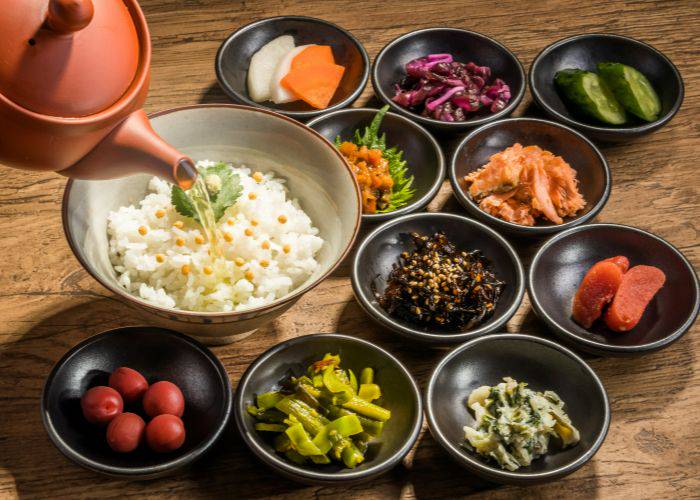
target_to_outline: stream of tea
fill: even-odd
[[[212,257],[221,257],[222,253],[219,242],[222,237],[221,232],[216,223],[216,219],[212,208],[210,196],[203,175],[198,175],[190,191],[190,197],[193,203],[201,225],[210,244],[211,254]]]

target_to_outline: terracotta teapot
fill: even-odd
[[[165,142],[154,132],[142,108],[148,90],[151,53],[150,38],[145,18],[136,0],[2,0],[3,13],[0,17],[0,164],[19,169],[56,171],[69,177],[92,179],[106,179],[144,172],[167,178],[186,187],[195,179],[196,171],[192,160]]]

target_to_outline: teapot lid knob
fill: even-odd
[[[87,26],[93,18],[94,12],[94,8],[92,0],[50,0],[47,16],[47,23],[49,28],[59,33],[66,34],[72,33],[81,30]]]

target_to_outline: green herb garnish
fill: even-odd
[[[415,190],[412,186],[414,180],[413,176],[408,176],[407,162],[402,159],[404,151],[399,151],[396,146],[387,149],[386,142],[386,134],[379,135],[379,129],[384,117],[389,109],[387,104],[376,113],[369,127],[365,127],[363,134],[356,130],[353,141],[358,147],[365,146],[369,149],[378,149],[382,151],[382,155],[388,162],[389,173],[393,181],[392,194],[388,205],[376,213],[384,213],[393,211],[406,205],[415,194]],[[338,148],[343,141],[338,135],[335,140],[335,144]]]
[[[243,192],[239,176],[232,171],[231,167],[220,161],[214,166],[199,168],[199,176],[204,181],[211,203],[212,211],[217,222],[222,218],[228,208],[234,204]],[[173,185],[171,191],[171,203],[180,215],[191,218],[201,223],[195,209],[195,204],[191,196],[196,196],[192,189],[186,192],[178,186]]]

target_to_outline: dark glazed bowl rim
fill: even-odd
[[[606,158],[597,146],[592,141],[576,130],[560,123],[544,119],[524,117],[514,117],[500,120],[486,124],[470,132],[458,145],[455,149],[450,162],[448,174],[453,191],[461,205],[476,217],[482,218],[502,230],[523,235],[540,236],[554,234],[585,223],[594,218],[605,206],[610,196],[612,181],[612,173]],[[464,146],[481,132],[508,122],[519,123],[542,123],[560,129],[581,139],[588,145],[598,158],[602,167],[605,179],[605,187],[601,197],[588,213],[574,218],[559,225],[543,226],[526,226],[513,223],[500,219],[481,210],[470,197],[466,195],[456,175],[458,157]]]
[[[260,108],[301,120],[311,118],[328,112],[346,107],[356,100],[363,91],[369,78],[370,66],[370,61],[366,50],[356,37],[347,30],[333,23],[322,19],[306,16],[285,15],[265,18],[257,20],[242,26],[233,31],[222,43],[217,51],[215,59],[215,68],[216,76],[220,86],[229,97],[239,103]],[[293,20],[326,25],[341,32],[357,49],[361,55],[364,66],[360,82],[353,92],[340,102],[321,110],[296,111],[292,110],[284,110],[251,100],[246,93],[241,93],[235,90],[229,83],[223,72],[223,61],[224,53],[237,37],[246,32],[255,29],[263,24],[281,20]]]
[[[450,129],[455,131],[479,126],[509,115],[514,111],[523,99],[527,85],[527,78],[522,64],[512,51],[501,43],[490,37],[479,32],[457,28],[441,27],[433,27],[410,31],[394,39],[382,48],[375,58],[372,68],[371,80],[375,92],[382,102],[389,104],[392,110],[420,123],[437,128]],[[399,43],[414,36],[435,31],[443,31],[471,35],[482,39],[504,51],[518,69],[522,84],[517,90],[506,107],[497,113],[480,118],[457,122],[446,122],[422,116],[403,108],[395,103],[381,88],[378,77],[378,67],[388,50]]]
[[[434,368],[428,380],[425,392],[425,399],[426,417],[431,434],[438,442],[455,460],[468,469],[477,474],[488,479],[502,483],[515,484],[529,484],[547,481],[568,475],[581,467],[593,457],[602,444],[608,432],[611,419],[611,411],[608,395],[602,382],[593,369],[581,358],[573,352],[557,343],[540,337],[518,333],[503,333],[479,338],[467,342],[448,353]],[[434,409],[431,401],[436,385],[436,380],[446,364],[463,352],[481,343],[498,341],[500,340],[512,340],[538,343],[562,353],[573,360],[585,370],[594,382],[603,398],[605,408],[602,429],[589,450],[580,457],[568,464],[549,471],[535,473],[529,472],[512,472],[503,470],[487,464],[462,451],[442,433],[435,418],[435,413],[440,409]]]
[[[661,52],[652,46],[646,43],[633,38],[615,34],[605,33],[586,33],[563,38],[545,47],[534,59],[529,70],[528,79],[534,101],[552,117],[562,122],[588,132],[616,135],[621,137],[639,135],[656,129],[664,125],[672,119],[679,110],[684,99],[684,83],[680,72],[671,60]],[[560,113],[550,106],[542,96],[535,82],[535,74],[539,69],[539,65],[544,58],[555,49],[566,44],[579,41],[588,38],[600,38],[625,41],[642,47],[651,51],[669,66],[679,87],[679,92],[673,105],[666,114],[653,122],[643,124],[635,126],[627,126],[611,127],[592,125],[586,122],[575,120]]]
[[[533,258],[528,273],[528,294],[534,310],[553,332],[561,338],[586,351],[594,354],[608,356],[612,355],[637,354],[660,349],[672,343],[688,331],[696,319],[700,310],[700,286],[697,275],[693,267],[684,255],[673,245],[662,238],[651,233],[635,227],[621,224],[607,223],[598,223],[569,229],[549,239],[537,252]],[[540,261],[548,250],[558,241],[578,232],[596,229],[604,227],[634,232],[653,239],[665,246],[675,254],[685,266],[694,283],[696,299],[695,307],[686,320],[678,329],[661,339],[643,344],[627,346],[623,345],[613,345],[597,341],[577,335],[555,321],[546,311],[542,305],[534,288],[534,273]]]
[[[386,115],[398,119],[404,125],[415,130],[419,133],[423,135],[433,148],[438,158],[435,180],[428,191],[420,198],[397,210],[391,212],[378,214],[362,214],[362,220],[365,222],[381,222],[395,218],[399,216],[421,210],[431,202],[440,189],[444,180],[446,172],[445,159],[444,154],[440,145],[430,132],[417,123],[400,114],[389,111]],[[359,114],[368,112],[377,113],[379,109],[364,107],[360,108],[349,108],[338,110],[324,114],[311,120],[307,124],[308,127],[312,128],[317,124],[343,114]]]
[[[234,403],[234,417],[240,434],[249,449],[265,464],[287,476],[302,482],[317,484],[336,485],[347,481],[353,483],[370,479],[387,472],[399,463],[412,448],[419,435],[423,421],[423,405],[419,388],[409,370],[395,356],[372,342],[356,337],[333,333],[316,333],[293,338],[278,344],[265,351],[248,367],[239,381]],[[251,382],[256,370],[264,365],[273,356],[291,346],[304,343],[317,338],[333,341],[338,340],[358,344],[387,358],[402,372],[409,382],[412,389],[413,404],[416,415],[410,433],[405,439],[403,446],[388,458],[365,469],[329,473],[306,469],[288,462],[274,453],[267,450],[245,432],[244,418],[246,401],[243,401],[244,388]]]
[[[491,333],[503,327],[512,317],[519,307],[523,299],[525,290],[525,276],[523,266],[517,253],[507,240],[495,230],[480,222],[461,215],[441,212],[431,212],[405,215],[389,221],[376,228],[369,234],[364,239],[357,248],[353,259],[351,273],[351,281],[354,294],[361,306],[367,314],[383,326],[410,339],[435,344],[455,344]],[[382,233],[404,222],[413,219],[453,219],[462,223],[473,226],[479,230],[489,233],[504,249],[509,255],[514,266],[517,277],[515,285],[516,290],[514,298],[501,319],[491,324],[488,322],[470,331],[457,333],[432,333],[412,328],[394,319],[380,307],[375,307],[365,294],[360,283],[360,270],[363,265],[364,252],[369,243]]]
[[[185,466],[197,460],[212,447],[222,434],[229,421],[232,411],[232,389],[229,377],[221,361],[208,349],[204,345],[190,337],[178,332],[164,328],[148,326],[130,326],[107,330],[91,336],[72,347],[55,364],[45,382],[42,390],[41,403],[41,416],[44,427],[51,441],[65,457],[85,468],[109,476],[114,477],[138,479],[146,479],[160,476]],[[224,414],[213,433],[210,437],[182,456],[156,465],[141,467],[124,467],[108,465],[91,459],[77,452],[65,442],[53,425],[48,408],[49,389],[60,369],[84,348],[105,338],[134,331],[142,332],[154,332],[171,336],[187,344],[193,349],[204,355],[216,370],[224,384],[222,388],[223,398]]]
[[[222,104],[201,104],[189,105],[162,110],[148,115],[149,119],[185,111],[208,109],[227,109],[266,114],[285,121],[313,135],[325,143],[342,162],[355,187],[356,198],[358,213],[354,223],[352,236],[336,260],[325,272],[312,282],[294,289],[288,294],[268,304],[240,311],[222,311],[216,312],[192,311],[170,308],[153,304],[100,277],[94,270],[88,259],[83,259],[80,247],[70,229],[68,210],[72,187],[76,179],[68,179],[65,186],[61,204],[61,211],[63,231],[71,251],[86,272],[96,281],[129,304],[141,309],[158,314],[166,314],[170,317],[174,317],[179,321],[186,321],[179,318],[201,318],[206,325],[211,318],[222,318],[233,321],[242,321],[271,312],[284,305],[292,303],[304,294],[317,286],[334,272],[351,251],[360,229],[362,210],[361,194],[353,172],[338,149],[318,132],[291,118],[267,109],[238,104],[220,103]]]

